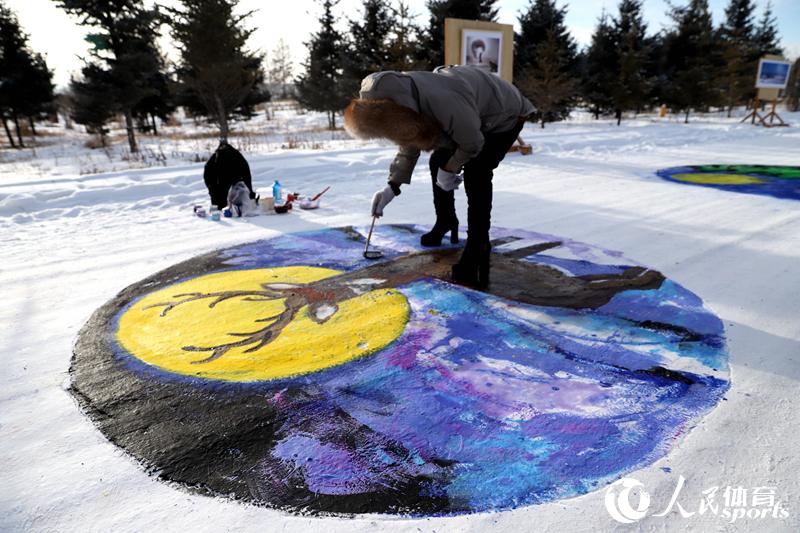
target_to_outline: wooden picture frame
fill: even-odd
[[[445,47],[444,61],[446,65],[453,65],[474,64],[491,72],[509,82],[513,82],[513,46],[514,36],[513,25],[462,19],[446,18],[444,27]]]

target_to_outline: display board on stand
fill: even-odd
[[[446,65],[469,65],[483,69],[509,82],[513,82],[513,48],[514,36],[513,25],[482,21],[451,18],[445,18],[444,36],[445,52],[444,57]],[[517,143],[509,151],[518,151],[525,155],[532,153],[532,147],[518,136]]]
[[[482,21],[451,18],[446,18],[444,31],[445,45],[445,52],[444,57],[446,65],[472,65],[486,70],[509,82],[513,82],[513,46],[514,34],[512,25]]]
[[[752,111],[741,122],[750,120],[753,125],[757,122],[765,127],[780,126],[788,126],[776,112],[776,108],[782,90],[786,88],[792,63],[777,55],[766,55],[759,60],[755,86],[757,90],[756,96],[752,102]],[[762,116],[758,111],[762,102],[769,103],[771,108],[767,114]]]

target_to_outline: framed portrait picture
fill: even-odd
[[[450,18],[446,18],[444,28],[445,32],[445,65],[468,65],[480,68],[511,83],[513,74],[513,25],[481,21]]]
[[[485,31],[464,29],[462,32],[462,42],[461,51],[462,53],[461,64],[475,66],[500,77],[502,62],[502,55],[503,33],[498,31]]]
[[[763,89],[785,89],[788,80],[791,62],[783,60],[770,59],[766,58],[760,58],[755,88]]]

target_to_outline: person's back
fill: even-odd
[[[512,127],[520,116],[530,115],[534,109],[530,102],[510,83],[484,70],[469,66],[439,67],[433,72],[410,72],[406,73],[413,79],[419,91],[421,112],[435,115],[434,107],[439,107],[438,114],[442,114],[441,105],[458,109],[462,104],[474,102],[475,108],[481,119],[481,132],[504,131]],[[453,93],[464,96],[465,103],[453,98]]]
[[[204,171],[204,181],[208,190],[212,205],[220,209],[226,207],[228,200],[228,192],[232,186],[241,181],[247,186],[251,199],[256,198],[252,186],[252,180],[249,166],[243,155],[228,143],[222,142],[206,164]]]

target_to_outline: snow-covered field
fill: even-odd
[[[331,185],[320,210],[215,222],[192,217],[192,205],[207,200],[199,163],[216,144],[212,135],[184,138],[168,130],[162,138],[142,141],[145,149],[162,156],[131,162],[120,143],[108,153],[83,147],[84,137],[50,135],[32,152],[0,151],[0,244],[3,303],[0,307],[0,465],[0,530],[71,531],[221,530],[270,531],[592,531],[622,528],[605,510],[603,489],[581,497],[501,513],[415,520],[368,517],[349,519],[302,517],[186,493],[155,480],[99,433],[67,392],[69,364],[76,333],[93,311],[126,286],[172,264],[213,249],[282,233],[368,222],[372,192],[383,187],[393,152],[388,145],[345,140],[343,134],[320,131],[321,116],[290,117],[288,110],[270,123],[262,119],[246,126],[254,132],[240,138],[252,168],[255,186],[266,193],[275,178],[288,190],[311,195]],[[733,384],[725,400],[660,461],[632,475],[648,488],[655,512],[666,508],[681,475],[687,481],[677,502],[695,512],[703,490],[718,486],[717,502],[726,487],[773,487],[790,517],[728,520],[710,513],[683,518],[675,507],[667,517],[649,516],[631,528],[663,531],[800,531],[800,414],[800,203],[672,183],[654,177],[658,168],[697,163],[800,164],[800,131],[797,127],[765,129],[714,116],[683,123],[646,117],[616,125],[583,119],[524,130],[523,137],[534,146],[534,156],[510,155],[495,174],[494,224],[559,235],[620,251],[697,293],[726,324]],[[422,161],[411,186],[389,207],[382,223],[433,222],[430,183]],[[465,197],[458,191],[458,212],[466,219]],[[789,123],[800,124],[800,114],[785,114]]]

